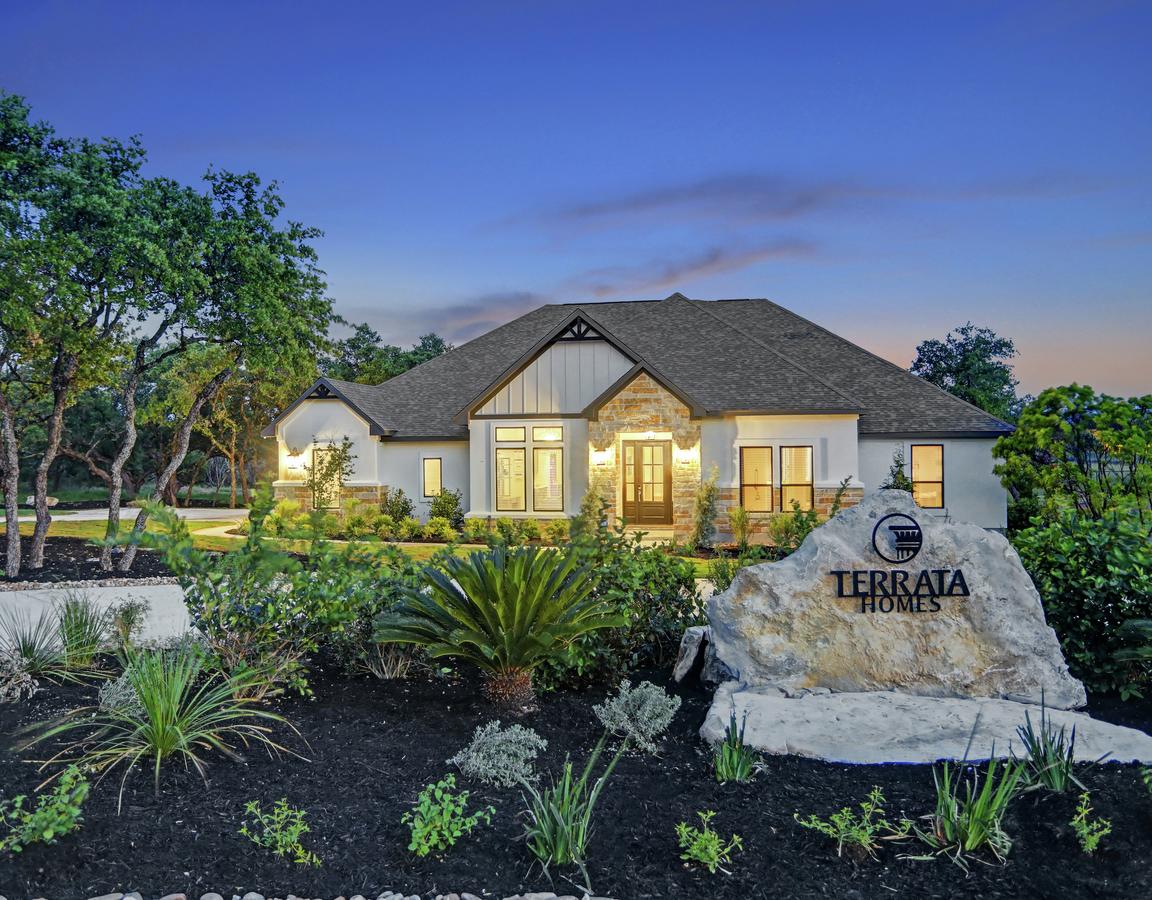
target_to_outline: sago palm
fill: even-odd
[[[575,553],[535,547],[501,548],[471,554],[467,559],[449,558],[445,570],[426,569],[421,588],[406,590],[398,606],[376,618],[375,641],[420,644],[434,657],[459,657],[474,663],[484,674],[484,692],[495,702],[515,709],[533,704],[532,670],[542,661],[561,652],[571,641],[593,630],[626,624],[610,602],[596,594],[594,578]]]

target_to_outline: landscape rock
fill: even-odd
[[[789,692],[817,688],[851,692],[889,691],[935,698],[1006,698],[1066,709],[1085,705],[1085,688],[1068,673],[1055,633],[1046,623],[1040,597],[1007,538],[974,525],[946,522],[917,507],[907,491],[879,491],[812,531],[797,551],[780,561],[741,569],[729,589],[708,600],[709,638],[717,657],[743,684],[778,687]],[[910,518],[920,529],[919,551],[904,560],[909,544],[897,549],[892,525],[906,525]],[[893,572],[906,572],[896,590],[887,594],[897,577]]]
[[[1040,708],[1003,699],[971,699],[923,697],[890,691],[810,694],[794,698],[775,691],[726,683],[718,689],[700,734],[711,743],[722,741],[733,710],[739,723],[747,712],[744,743],[765,753],[794,755],[844,763],[930,763],[945,758],[978,760],[1024,754],[1015,728],[1025,724],[1026,713],[1037,730],[1040,726]],[[1065,728],[1068,735],[1075,726],[1075,758],[1087,762],[1106,756],[1109,762],[1152,762],[1152,736],[1140,731],[1096,720],[1080,712],[1047,709],[1044,713],[1054,729]]]
[[[212,892],[202,894],[199,900],[225,900],[220,894]]]
[[[681,641],[678,657],[673,670],[674,681],[681,682],[693,672],[699,663],[699,681],[708,686],[715,686],[734,677],[730,669],[717,658],[715,647],[711,640],[711,634],[709,626],[692,626],[686,629]]]

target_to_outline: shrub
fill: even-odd
[[[1111,514],[1098,521],[1071,513],[1047,525],[1036,524],[1016,534],[1014,543],[1043,600],[1048,624],[1055,630],[1072,674],[1084,682],[1090,692],[1120,692],[1122,697],[1138,696],[1152,674],[1152,662],[1117,656],[1126,646],[1127,635],[1121,624],[1127,620],[1152,618],[1152,546],[1145,531],[1134,516]]]
[[[113,606],[110,611],[111,619],[111,629],[117,647],[121,649],[133,646],[143,628],[151,607],[149,602],[141,598],[134,598],[130,597],[123,600]]]
[[[424,527],[422,532],[425,539],[432,541],[447,542],[453,542],[459,537],[458,533],[453,527],[449,519],[442,517],[431,517]]]
[[[54,843],[59,838],[79,829],[83,821],[82,808],[91,788],[78,767],[72,765],[63,770],[50,794],[41,794],[34,809],[24,809],[28,798],[22,794],[0,803],[0,852],[7,850],[17,854],[31,843]]]
[[[244,820],[238,832],[247,837],[258,846],[271,850],[275,855],[290,859],[297,864],[319,866],[321,861],[317,855],[303,846],[300,840],[301,836],[310,832],[305,811],[289,807],[286,797],[274,802],[272,811],[266,814],[258,801],[249,801],[245,806],[245,813],[252,821]]]
[[[575,863],[584,869],[594,810],[600,795],[624,753],[633,746],[651,753],[656,749],[655,739],[668,728],[680,704],[679,698],[671,697],[655,685],[645,683],[633,688],[629,682],[623,681],[616,696],[593,708],[604,729],[579,778],[575,778],[572,763],[566,760],[561,777],[545,789],[522,781],[528,795],[527,826],[525,835],[531,851],[543,865]],[[611,736],[621,738],[617,750],[595,781],[590,781]]]
[[[513,725],[501,730],[499,719],[477,727],[469,745],[447,762],[459,768],[466,776],[494,786],[507,788],[519,783],[531,782],[534,778],[534,762],[538,754],[547,748],[547,742],[534,731],[521,725]]]
[[[1093,819],[1089,818],[1093,810],[1090,805],[1090,794],[1086,791],[1080,795],[1076,812],[1070,824],[1074,831],[1084,853],[1089,855],[1095,852],[1103,838],[1112,832],[1111,820],[1100,818]]]
[[[375,534],[382,540],[392,540],[396,538],[397,534],[397,521],[386,513],[382,513],[376,517],[375,524]]]
[[[462,501],[462,491],[454,489],[442,489],[440,493],[433,498],[430,504],[429,511],[430,518],[443,518],[448,520],[450,527],[458,531],[464,528],[464,511]]]
[[[265,526],[268,533],[272,535],[291,535],[302,529],[300,520],[301,508],[297,501],[289,499],[280,499],[265,518]]]
[[[818,515],[814,509],[802,510],[798,501],[794,499],[792,503],[792,512],[778,515],[769,521],[769,537],[780,555],[784,556],[794,552],[819,523]]]
[[[742,559],[721,553],[709,561],[709,578],[713,585],[715,593],[720,593],[725,591],[729,588],[737,573],[744,565]]]
[[[707,868],[710,874],[715,874],[717,870],[732,874],[720,864],[731,865],[731,852],[743,849],[742,838],[734,833],[726,843],[711,827],[711,821],[715,815],[715,811],[697,812],[702,827],[698,828],[689,825],[685,822],[677,823],[676,830],[680,848],[683,852],[680,858],[685,861],[698,863]]]
[[[381,502],[381,511],[398,523],[415,515],[415,505],[400,487],[393,489],[385,489]]]
[[[456,656],[473,662],[484,673],[484,692],[493,701],[516,709],[534,702],[532,671],[546,659],[561,652],[566,644],[590,631],[622,624],[608,603],[594,593],[595,582],[577,554],[537,548],[498,549],[473,553],[466,559],[450,556],[444,560],[445,572],[430,568],[423,573],[426,590],[407,588],[396,608],[377,617],[375,640],[415,644],[426,647],[432,657]]]
[[[917,828],[916,832],[923,841],[939,852],[947,854],[963,866],[965,855],[987,848],[1002,862],[1010,850],[1012,841],[1002,828],[1003,819],[1024,775],[1024,763],[1001,763],[992,758],[982,780],[977,769],[973,767],[967,779],[957,775],[952,763],[944,762],[941,769],[933,771],[937,799],[935,812],[928,818],[931,827],[926,831]]]
[[[718,468],[714,465],[707,479],[702,479],[696,493],[693,512],[693,528],[689,541],[694,549],[709,547],[713,544],[715,532],[715,523],[719,498],[718,479]]]
[[[58,620],[58,635],[63,655],[63,661],[66,668],[73,672],[93,669],[96,655],[107,644],[111,629],[111,616],[108,610],[89,598],[70,593],[55,607]]]
[[[481,822],[489,825],[495,810],[490,806],[467,816],[465,812],[470,792],[453,793],[456,785],[455,777],[450,774],[439,782],[429,785],[422,790],[414,807],[401,818],[402,823],[409,825],[411,838],[408,849],[423,858],[434,851],[444,851],[455,845],[459,838],[469,833]]]
[[[470,543],[479,543],[483,544],[488,543],[491,533],[486,520],[479,518],[469,518],[465,520],[463,530],[466,541]]]
[[[557,546],[563,545],[569,541],[570,533],[570,520],[565,518],[549,520],[545,526],[544,533],[546,540],[550,543]]]
[[[540,523],[534,519],[524,519],[519,521],[518,525],[519,539],[524,542],[539,541],[542,533]]]
[[[227,678],[212,676],[202,682],[203,658],[196,650],[129,652],[125,658],[125,671],[143,707],[143,715],[121,708],[96,706],[73,710],[60,720],[41,727],[32,744],[81,731],[83,736],[53,756],[46,765],[73,757],[81,766],[103,774],[122,764],[125,768],[120,794],[122,800],[124,783],[136,764],[151,764],[157,791],[162,767],[172,757],[180,758],[205,777],[205,763],[199,754],[210,748],[235,758],[232,741],[259,743],[270,749],[283,749],[268,737],[269,729],[259,721],[284,723],[285,719],[274,713],[253,707],[253,700],[234,698],[247,692],[233,681],[252,675]]]
[[[725,733],[725,739],[715,750],[714,765],[717,781],[721,783],[732,781],[740,783],[750,780],[754,774],[756,759],[756,753],[744,743],[744,737],[747,713],[738,728],[734,709],[730,714],[730,720]]]
[[[750,519],[747,510],[740,505],[729,510],[729,523],[733,538],[741,551],[747,548],[750,531]]]
[[[888,490],[898,490],[913,493],[913,483],[906,473],[904,452],[902,447],[898,447],[894,451],[890,468],[887,476],[881,484],[879,489]]]
[[[101,686],[98,693],[98,703],[102,709],[118,711],[126,716],[137,719],[143,719],[146,714],[143,704],[129,673],[125,670],[119,677],[104,682]]]
[[[495,529],[502,542],[507,546],[515,546],[520,543],[520,537],[521,531],[516,521],[508,517],[500,517],[495,520]]]
[[[31,697],[40,689],[38,683],[28,671],[22,658],[7,651],[0,651],[0,703],[8,702],[15,703]]]
[[[793,817],[803,827],[815,830],[837,841],[837,853],[842,856],[845,849],[862,856],[874,857],[881,840],[891,840],[907,838],[909,822],[902,822],[899,827],[895,826],[884,817],[884,795],[877,785],[859,805],[860,813],[856,813],[848,806],[824,819],[811,815],[802,820],[797,812]]]
[[[359,540],[376,533],[377,521],[380,515],[376,509],[358,501],[351,501],[345,504],[343,527],[343,533],[348,540]]]
[[[1029,711],[1025,710],[1026,723],[1016,729],[1024,750],[1024,769],[1022,780],[1029,785],[1043,787],[1056,792],[1064,792],[1072,784],[1084,787],[1075,775],[1075,749],[1076,727],[1072,728],[1071,734],[1067,735],[1063,725],[1057,731],[1054,725],[1048,720],[1045,707],[1041,705],[1040,726],[1038,732],[1032,725]]]
[[[397,539],[401,541],[412,541],[420,536],[423,532],[423,525],[420,520],[414,517],[406,517],[398,522],[396,530]]]

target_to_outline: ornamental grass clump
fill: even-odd
[[[551,864],[577,864],[587,877],[585,868],[595,807],[600,795],[617,765],[627,750],[634,748],[650,753],[656,751],[656,738],[667,730],[680,704],[679,698],[670,696],[653,684],[643,683],[633,688],[629,681],[622,681],[617,694],[594,708],[594,712],[605,728],[594,748],[580,776],[576,778],[571,761],[566,760],[561,776],[548,787],[540,788],[522,781],[528,795],[526,838],[531,851],[546,869]],[[592,776],[611,737],[620,738],[616,751],[595,781]]]
[[[70,593],[55,607],[58,623],[58,635],[65,667],[72,672],[93,670],[96,655],[105,647],[112,634],[112,613],[89,598]]]
[[[747,716],[746,712],[738,727],[734,709],[730,714],[730,720],[725,733],[725,739],[716,749],[714,759],[715,774],[718,782],[723,783],[730,781],[741,783],[751,780],[755,770],[756,753],[744,743],[744,738]]]
[[[534,731],[521,725],[514,725],[501,729],[499,719],[477,727],[472,740],[466,748],[449,760],[449,764],[456,765],[466,776],[496,787],[507,788],[519,783],[529,783],[535,779],[534,763],[538,754],[547,748],[547,742]]]
[[[625,624],[611,604],[595,592],[595,580],[577,553],[534,547],[510,549],[498,547],[488,552],[474,552],[466,559],[449,556],[443,560],[444,570],[426,568],[421,588],[407,588],[397,606],[376,618],[375,639],[380,642],[407,643],[425,647],[430,657],[459,657],[479,667],[484,677],[483,691],[490,700],[508,709],[521,710],[535,704],[533,670],[543,662],[561,653],[573,640],[594,630]]]
[[[1003,828],[1003,819],[1025,776],[1025,762],[1002,762],[992,758],[982,778],[976,766],[971,768],[966,779],[950,762],[944,762],[941,768],[933,771],[937,799],[935,812],[927,818],[929,825],[927,829],[916,828],[916,834],[938,853],[945,854],[964,867],[966,855],[987,849],[1002,863],[1011,849],[1012,841]]]
[[[235,744],[260,744],[270,751],[285,749],[271,739],[268,723],[286,723],[283,717],[255,706],[255,701],[244,697],[246,685],[235,683],[239,676],[204,675],[204,654],[193,648],[174,651],[130,651],[124,655],[124,672],[141,705],[86,707],[72,711],[60,720],[42,725],[29,745],[80,732],[81,736],[45,762],[44,766],[71,760],[103,776],[119,766],[125,767],[120,790],[121,803],[126,779],[137,764],[152,766],[157,793],[162,767],[174,757],[195,769],[206,781],[206,763],[202,755],[211,749],[236,760]]]
[[[1016,729],[1024,749],[1022,781],[1030,787],[1042,787],[1055,792],[1065,792],[1073,784],[1084,790],[1084,786],[1075,775],[1075,755],[1076,727],[1072,727],[1070,734],[1066,734],[1066,729],[1062,726],[1057,730],[1047,717],[1046,710],[1042,703],[1038,731],[1032,724],[1029,712],[1025,711],[1026,723]]]

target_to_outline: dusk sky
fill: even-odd
[[[1152,3],[879,3],[475,2],[464,3],[4,2],[0,20],[0,87],[21,94],[64,135],[141,135],[150,155],[149,172],[194,181],[210,166],[253,171],[281,183],[290,216],[326,231],[318,247],[338,311],[402,345],[433,329],[457,343],[544,302],[658,298],[677,290],[693,298],[767,297],[905,366],[917,342],[969,320],[1016,339],[1023,390],[1077,380],[1114,394],[1152,394]]]

